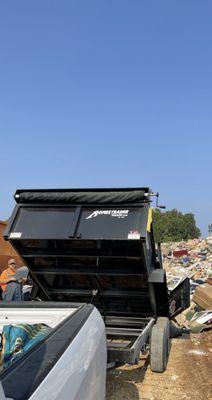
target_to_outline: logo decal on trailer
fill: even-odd
[[[122,219],[127,217],[129,212],[129,210],[116,210],[112,209],[114,210],[96,210],[87,217],[85,218],[88,219],[94,218],[100,215],[107,215],[113,217],[122,218]]]
[[[9,236],[11,238],[15,238],[13,239],[17,238],[21,238],[22,234],[22,232],[11,232]]]
[[[131,230],[128,234],[128,239],[136,240],[140,239],[140,232],[137,230]]]

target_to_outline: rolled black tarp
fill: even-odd
[[[133,190],[125,191],[127,190],[109,191],[65,191],[49,191],[51,190],[35,191],[32,190],[28,191],[16,191],[15,198],[16,202],[21,203],[60,203],[83,204],[108,204],[115,203],[113,204],[133,203],[137,203],[142,202],[147,199],[146,191],[141,189],[142,190]]]

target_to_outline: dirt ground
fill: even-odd
[[[204,400],[208,399],[212,400],[212,331],[206,331],[199,334],[185,335],[183,337],[172,339],[172,345],[167,370],[163,373],[152,373],[150,369],[148,357],[143,356],[138,366],[126,366],[115,369],[108,372],[107,381],[107,400]]]

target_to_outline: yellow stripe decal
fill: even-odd
[[[149,232],[151,231],[151,227],[153,216],[153,212],[152,208],[149,208],[148,216],[147,225],[147,231]]]

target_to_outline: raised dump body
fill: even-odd
[[[17,203],[4,236],[14,247],[25,261],[37,286],[36,296],[43,300],[90,303],[96,306],[105,321],[108,339],[120,337],[135,337],[128,349],[135,343],[147,326],[145,341],[149,335],[154,322],[159,316],[170,317],[189,305],[188,281],[184,282],[180,289],[170,296],[168,292],[165,273],[162,267],[160,248],[156,250],[153,233],[151,203],[151,190],[146,188],[101,189],[16,190],[15,198]],[[124,361],[136,362],[139,354],[125,350],[124,355],[119,352],[109,351],[109,360]],[[139,341],[137,348],[141,349],[143,342]]]

